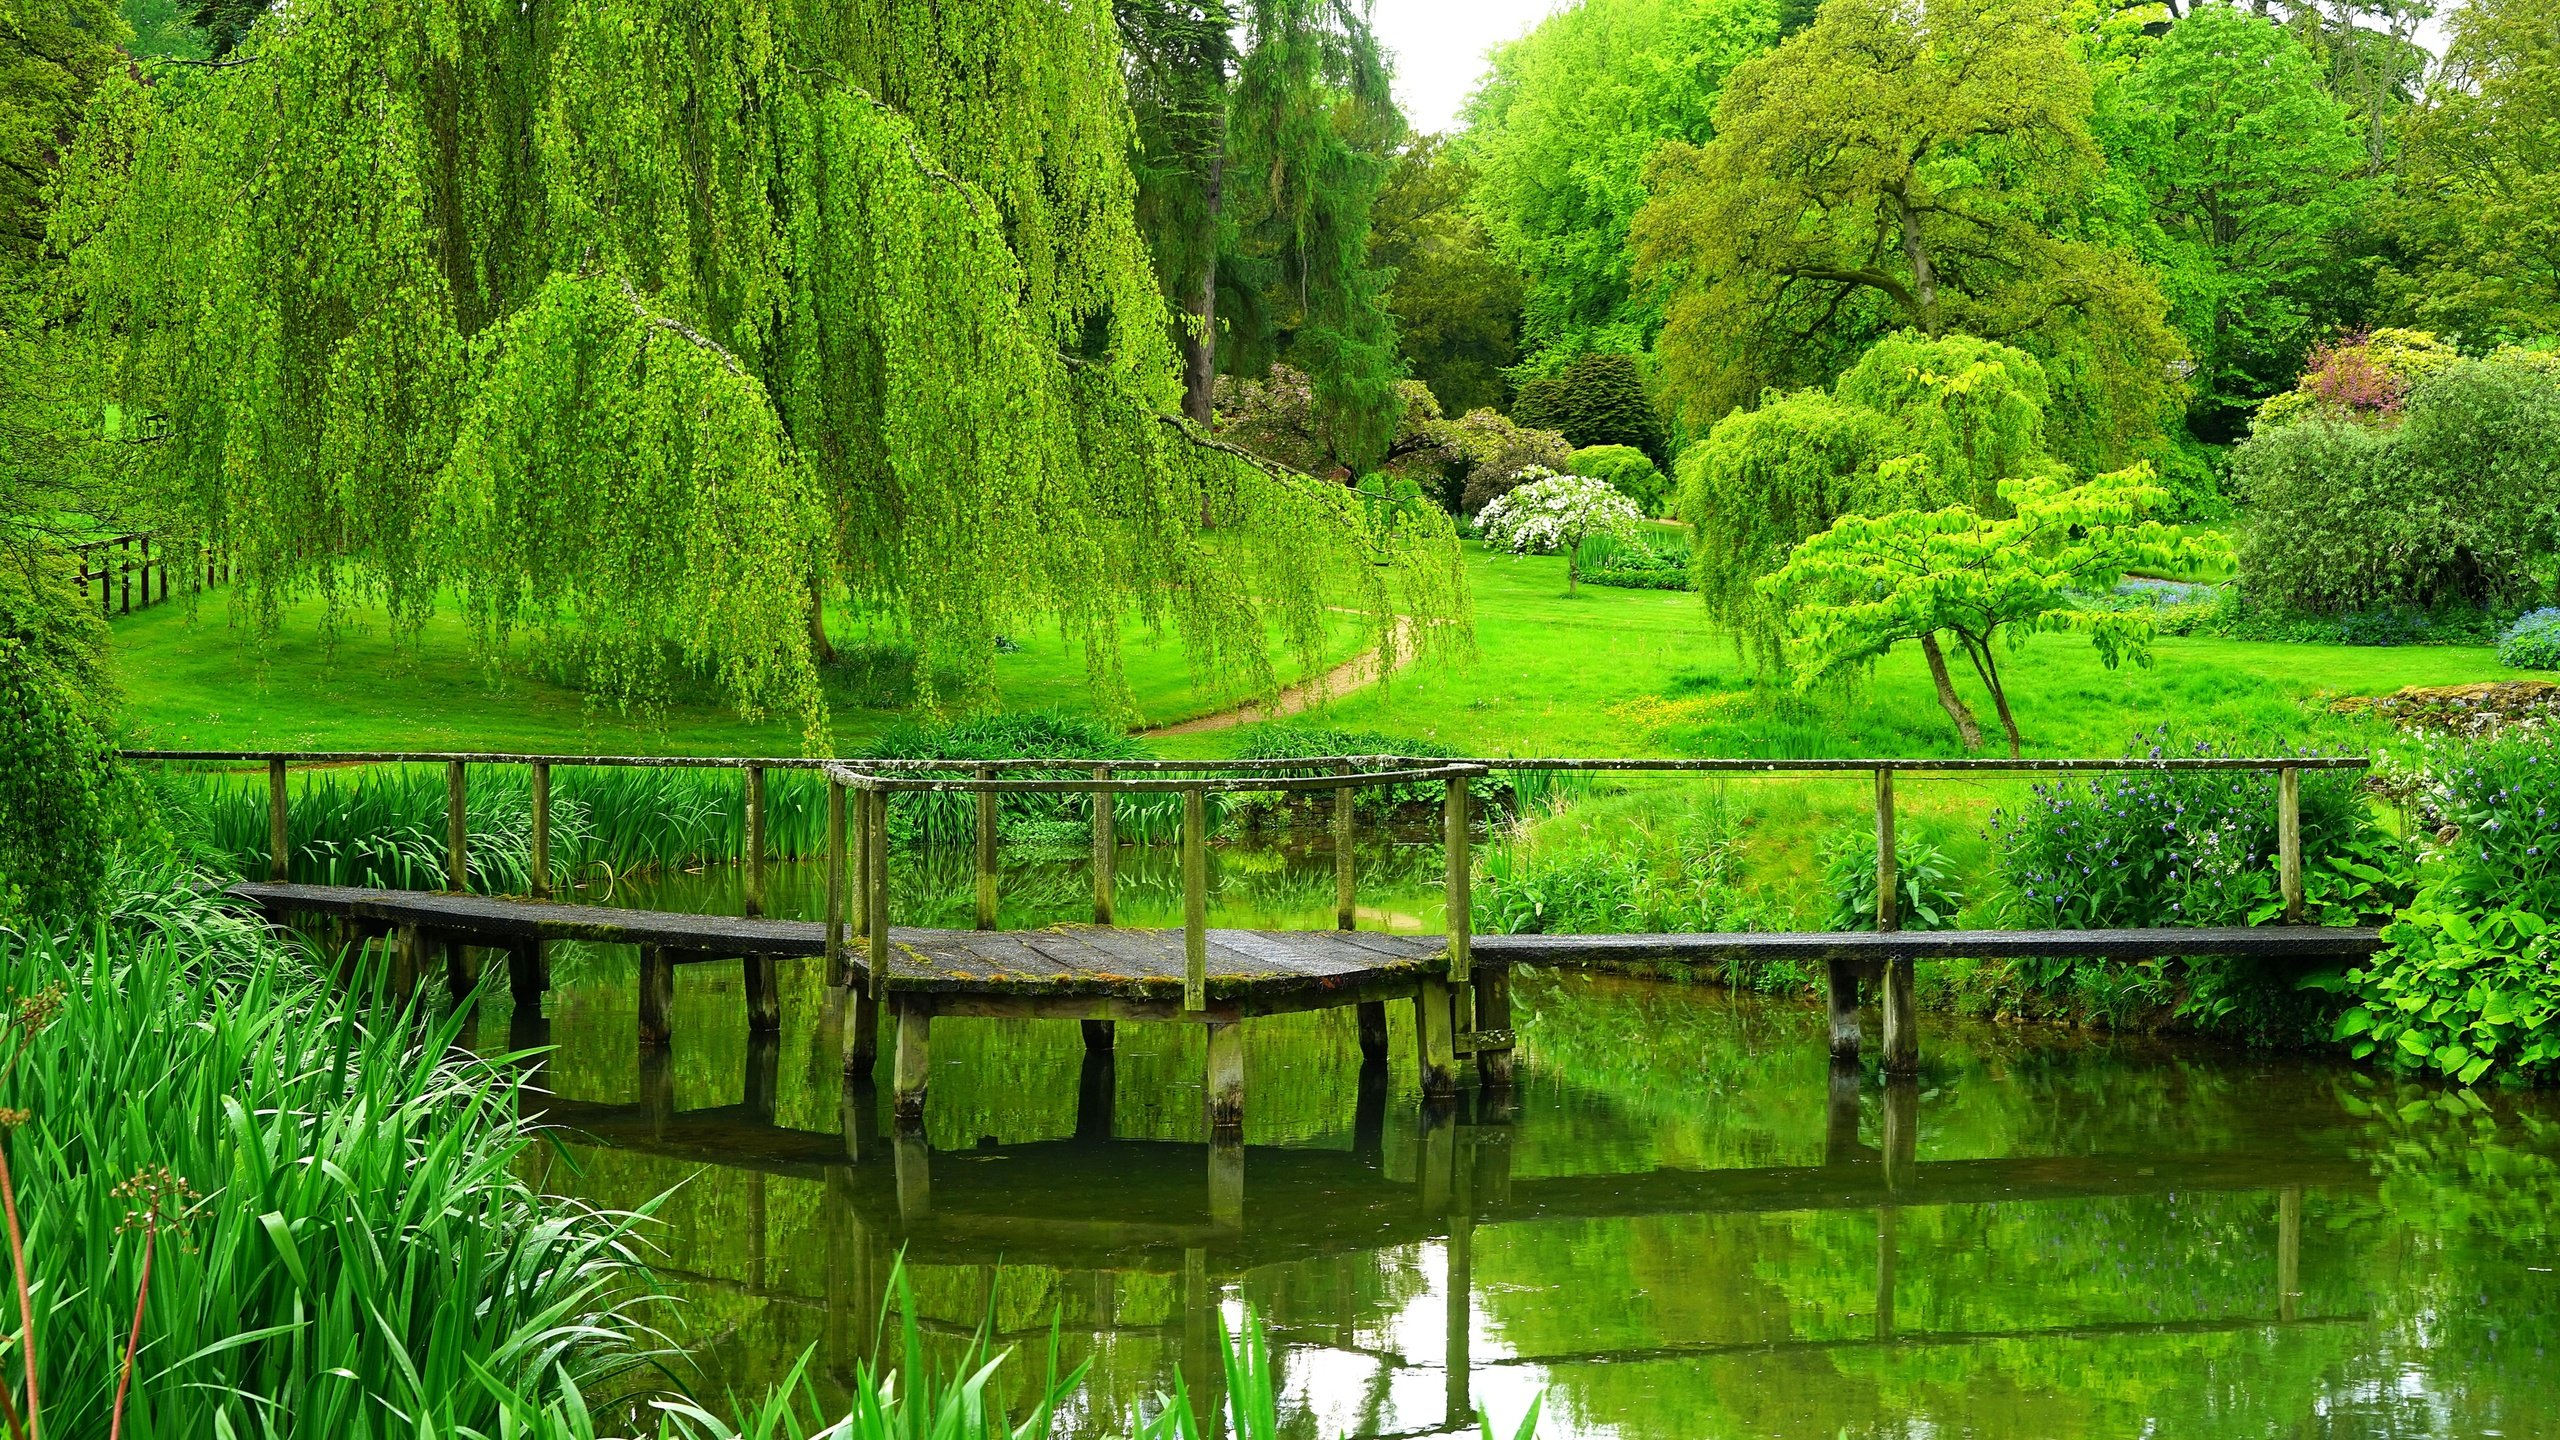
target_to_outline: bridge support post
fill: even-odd
[[[1859,984],[1857,963],[1852,959],[1834,956],[1827,963],[1830,1052],[1835,1061],[1855,1062],[1863,1045],[1859,1011]]]
[[[1084,1019],[1079,1022],[1084,1047],[1088,1056],[1099,1055],[1107,1057],[1114,1053],[1116,1044],[1116,1029],[1114,1021],[1107,1019]]]
[[[1489,1093],[1508,1091],[1514,1080],[1514,1052],[1508,964],[1496,963],[1477,970],[1474,982],[1475,997],[1474,1014],[1476,1056],[1480,1088]]]
[[[423,927],[413,924],[405,924],[398,927],[390,976],[391,997],[394,1004],[405,1005],[415,998],[419,985],[419,977],[423,969],[427,937]]]
[[[1918,1061],[1917,1019],[1914,992],[1914,962],[1909,956],[1895,956],[1886,961],[1883,989],[1883,1060],[1886,1073],[1893,1075],[1908,1075],[1916,1072]]]
[[[1079,1141],[1100,1142],[1113,1139],[1116,1096],[1116,1057],[1109,1048],[1097,1050],[1088,1048],[1080,1065],[1075,1135]]]
[[[771,957],[759,955],[741,956],[742,978],[746,1002],[748,1029],[751,1035],[770,1035],[780,1031],[777,964]]]
[[[641,946],[638,970],[638,1042],[645,1049],[661,1048],[670,1043],[674,969],[669,952],[662,946]]]
[[[1241,1025],[1234,1022],[1212,1022],[1206,1025],[1206,1121],[1213,1144],[1222,1136],[1241,1136],[1245,1101],[1245,1055]]]
[[[1422,980],[1415,1002],[1421,1088],[1426,1102],[1442,1105],[1455,1096],[1457,1084],[1453,1026],[1454,1022],[1451,986],[1444,980],[1434,978]]]
[[[1224,1136],[1214,1133],[1208,1146],[1207,1181],[1210,1220],[1213,1226],[1225,1231],[1238,1231],[1242,1228],[1245,1178],[1245,1153],[1240,1131]]]
[[[1355,1008],[1359,1049],[1364,1064],[1383,1064],[1389,1057],[1389,1032],[1385,1001],[1357,1002]]]
[[[900,1126],[912,1129],[922,1125],[930,1072],[930,1010],[920,1000],[896,1003],[897,1030],[894,1063],[893,1115]]]
[[[745,1054],[742,1079],[742,1104],[760,1122],[769,1126],[774,1123],[778,1093],[780,1049],[777,1039],[769,1034],[750,1038]]]
[[[866,989],[856,987],[843,1010],[843,1070],[847,1078],[868,1082],[875,1067],[878,1055],[880,1020],[880,1001]]]
[[[470,954],[470,948],[461,935],[447,935],[442,943],[446,988],[450,999],[458,1005],[470,997],[477,983],[477,973]]]
[[[547,966],[543,942],[539,938],[516,941],[508,951],[509,980],[512,999],[518,1013],[529,1016],[538,1015],[543,995],[548,987]]]

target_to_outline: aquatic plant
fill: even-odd
[[[634,1362],[641,1344],[620,1306],[646,1286],[630,1241],[633,1218],[534,1193],[515,1171],[534,1134],[516,1113],[512,1080],[486,1065],[454,1059],[461,1020],[405,1025],[358,993],[339,997],[297,956],[218,910],[194,877],[164,867],[111,875],[112,889],[154,896],[107,921],[63,934],[0,933],[0,992],[12,997],[0,1085],[13,1272],[21,1300],[11,1386],[26,1436],[407,1435],[482,1431],[500,1416],[493,1385],[541,1404]]]

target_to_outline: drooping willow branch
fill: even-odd
[[[744,378],[746,374],[744,367],[727,349],[684,322],[649,309],[630,280],[622,276],[619,288],[637,315],[645,322],[676,335],[715,355],[732,376]]]

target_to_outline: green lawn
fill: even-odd
[[[1878,666],[1869,681],[1847,689],[1773,699],[1753,687],[1751,671],[1727,638],[1712,630],[1691,594],[1586,587],[1567,599],[1560,559],[1479,554],[1473,562],[1477,652],[1468,662],[1413,671],[1338,702],[1327,713],[1329,722],[1429,738],[1471,753],[1501,755],[1952,755],[1961,753],[1917,651],[1906,646]],[[2047,634],[2002,661],[2029,754],[2118,754],[2134,734],[2168,720],[2197,731],[2276,738],[2353,734],[2325,712],[2324,697],[2388,692],[2403,686],[2512,678],[2487,647],[2356,647],[2162,638],[2149,667],[2104,668],[2085,639]],[[1991,730],[1997,724],[1973,676],[1963,672],[1956,683]],[[1221,751],[1235,742],[1215,735],[1187,753]]]
[[[1472,657],[1421,666],[1331,705],[1323,721],[1432,739],[1477,754],[1951,755],[1959,752],[1916,651],[1891,655],[1865,684],[1804,697],[1766,695],[1690,594],[1588,587],[1566,598],[1560,559],[1476,553],[1471,562],[1477,629]],[[486,748],[685,753],[799,753],[797,727],[778,719],[749,724],[711,703],[675,703],[652,715],[616,713],[518,663],[484,664],[455,616],[437,615],[413,643],[396,644],[381,621],[357,622],[324,646],[314,605],[298,608],[266,644],[230,624],[226,593],[216,592],[192,620],[174,605],[117,620],[115,657],[134,743],[177,748]],[[2107,670],[2077,638],[2042,635],[2004,662],[2031,754],[2111,754],[2161,720],[2225,735],[2352,738],[2355,733],[2325,713],[2324,697],[2510,677],[2487,647],[2354,647],[2164,638],[2151,666]],[[1197,690],[1178,642],[1130,629],[1129,678],[1145,718],[1159,724],[1225,707],[1233,697]],[[998,686],[1008,706],[1090,708],[1081,659],[1053,633],[1022,637],[1022,652],[998,658]],[[849,752],[900,716],[838,696],[831,699],[835,746]],[[1173,754],[1228,754],[1245,732],[1223,731],[1159,741]],[[1355,653],[1360,639],[1349,617],[1335,618],[1328,664]],[[1992,725],[1972,677],[1957,682]],[[840,624],[840,644],[861,638]]]
[[[477,654],[459,617],[440,612],[415,639],[396,642],[380,619],[350,625],[329,645],[320,639],[317,602],[294,608],[278,634],[264,643],[231,624],[227,590],[210,596],[192,620],[175,604],[120,618],[114,623],[114,657],[132,744],[164,748],[499,749],[594,753],[797,754],[804,750],[797,724],[777,718],[749,724],[711,701],[675,702],[652,714],[619,713],[515,660],[491,666]],[[1197,688],[1179,642],[1131,625],[1124,650],[1128,678],[1142,716],[1150,723],[1168,723],[1223,708],[1235,697]],[[998,689],[1009,708],[1093,708],[1080,654],[1053,632],[1019,637],[1021,652],[998,656]],[[863,741],[903,716],[854,704],[831,682],[832,740],[840,753],[858,752]],[[1351,616],[1330,620],[1327,665],[1348,659],[1361,648]],[[858,643],[862,635],[837,622],[838,644]],[[1283,660],[1283,681],[1298,679],[1300,668]]]

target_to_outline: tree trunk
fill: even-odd
[[[1897,205],[1902,248],[1912,271],[1914,293],[1921,311],[1919,318],[1924,331],[1934,338],[1941,333],[1937,284],[1933,263],[1925,242],[1920,235],[1918,216],[1904,189],[1896,189],[1894,196]]]
[[[2000,679],[1988,636],[1978,639],[1958,630],[1958,636],[1994,703],[1997,714],[2002,723],[2010,744],[2010,758],[2015,759],[2021,755],[2021,736],[2005,696],[2005,688]]]
[[[822,666],[832,664],[836,657],[825,627],[825,609],[827,594],[826,574],[821,571],[812,574],[809,587],[810,597],[808,616],[809,642],[813,663]]]
[[[1953,721],[1967,750],[1978,750],[1984,745],[1984,737],[1976,716],[1953,688],[1945,658],[1933,631],[1920,636],[1920,644],[1928,663],[1940,704]]]
[[[1222,207],[1225,124],[1222,117],[1215,127],[1218,149],[1210,158],[1204,177],[1202,267],[1186,310],[1190,321],[1179,341],[1184,380],[1183,413],[1204,428],[1213,424],[1216,351],[1217,234]]]

